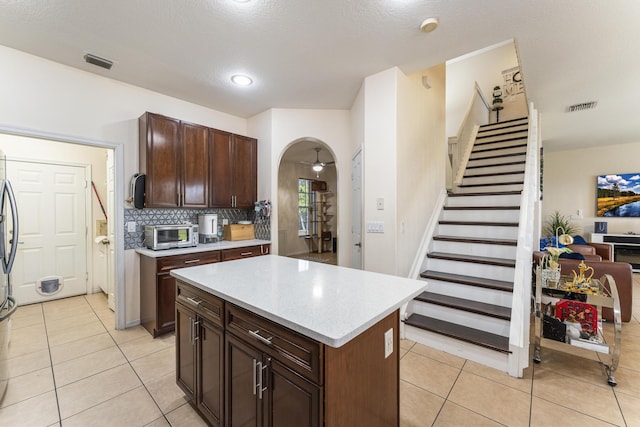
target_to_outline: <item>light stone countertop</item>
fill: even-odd
[[[159,250],[152,250],[145,247],[143,248],[136,248],[135,251],[139,254],[154,258],[178,255],[219,250],[243,247],[266,244],[271,244],[270,240],[251,239],[251,240],[228,241],[224,240],[216,243],[198,244],[197,246],[184,248]]]
[[[406,278],[272,255],[250,258],[172,270],[170,274],[178,279],[318,341],[333,347],[340,347],[421,293],[427,282]]]

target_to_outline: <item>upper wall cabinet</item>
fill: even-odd
[[[170,208],[183,207],[204,208],[208,207],[209,162],[209,144],[208,139],[209,129],[202,126],[147,112],[139,118],[139,131],[140,171],[146,174],[145,207]]]
[[[210,178],[209,187],[210,191],[209,206],[216,207],[252,208],[257,197],[257,139],[237,135],[222,131],[210,129]]]

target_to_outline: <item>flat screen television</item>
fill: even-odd
[[[624,174],[604,175],[598,176],[597,183],[597,217],[640,217],[640,173],[632,173],[630,174]]]

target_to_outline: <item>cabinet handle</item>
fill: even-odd
[[[258,392],[258,396],[262,401],[263,396],[263,392],[267,390],[266,386],[263,387],[263,379],[264,371],[267,369],[268,365],[260,362],[258,362],[259,363],[258,365],[260,369],[259,376]]]
[[[193,260],[188,260],[184,261],[184,264],[188,264],[200,262],[202,260],[198,259],[191,259]]]
[[[194,320],[193,318],[189,317],[189,339],[191,344],[194,344],[193,336]]]
[[[193,324],[193,342],[194,342],[200,339],[198,332],[198,326],[200,323],[200,321],[194,321]]]
[[[249,334],[256,338],[262,342],[268,345],[272,345],[272,342],[273,336],[266,338],[259,335],[260,330],[259,329],[255,331],[248,330]]]
[[[253,359],[253,385],[252,383],[253,394],[256,395],[257,383],[257,373],[256,369],[259,362],[256,361],[256,359]]]
[[[194,297],[186,297],[186,300],[193,305],[197,307],[204,301],[200,300],[199,300]]]
[[[247,256],[252,255],[252,251],[248,251],[250,252],[243,252],[239,255],[243,256]]]

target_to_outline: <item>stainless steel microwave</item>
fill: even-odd
[[[186,224],[179,224],[177,225],[161,225],[145,226],[145,243],[147,248],[157,250],[180,248],[197,246],[198,242],[198,225]]]

